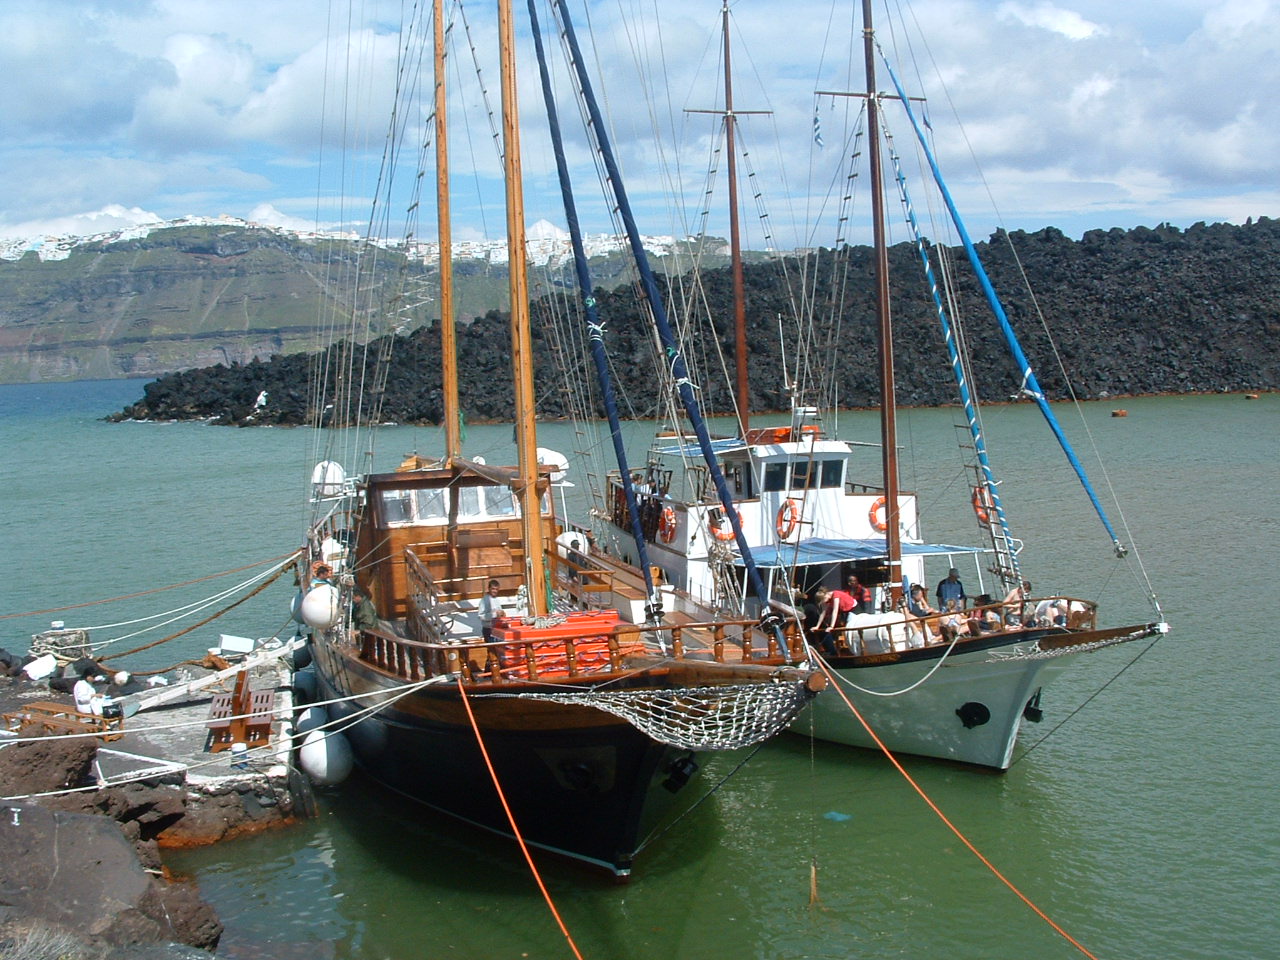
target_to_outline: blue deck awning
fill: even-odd
[[[784,568],[886,558],[887,547],[885,538],[849,539],[832,539],[812,538],[793,544],[764,545],[752,548],[752,556],[757,566],[763,568]],[[942,556],[990,552],[987,548],[941,544],[922,544],[902,542],[901,546],[902,556]],[[736,565],[743,566],[742,558],[738,556],[733,559]]]

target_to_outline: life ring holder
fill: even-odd
[[[880,496],[873,503],[868,514],[869,523],[873,530],[877,532],[883,533],[887,531],[887,501],[884,496]]]
[[[665,544],[671,543],[675,538],[677,530],[677,518],[674,509],[670,506],[664,506],[661,512],[658,527],[658,539]]]
[[[775,528],[780,540],[786,540],[794,533],[800,522],[801,510],[799,502],[793,498],[787,498],[779,509],[776,517]]]
[[[723,511],[718,511],[721,515],[717,517],[708,514],[708,529],[715,540],[722,542],[732,542],[735,538],[732,522],[725,523],[729,519]],[[742,522],[740,512],[737,513],[739,527]]]

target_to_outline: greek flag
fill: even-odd
[[[819,113],[815,111],[813,122],[813,135],[815,143],[821,148],[824,144],[821,132],[820,119]]]

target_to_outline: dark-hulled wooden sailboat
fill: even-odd
[[[652,624],[633,573],[594,555],[586,537],[572,543],[548,493],[552,470],[537,463],[510,2],[499,3],[518,466],[496,467],[460,456],[456,376],[446,368],[446,449],[437,461],[411,457],[397,470],[348,480],[338,464],[323,463],[312,477],[320,518],[311,529],[300,573],[304,588],[300,614],[313,629],[309,646],[328,715],[349,740],[359,764],[378,781],[442,812],[500,834],[519,834],[531,844],[626,876],[653,829],[673,807],[690,805],[703,752],[752,745],[786,727],[821,683],[810,668],[798,667],[806,653],[795,632],[764,631],[753,621]],[[436,3],[437,127],[443,130],[441,2]],[[481,598],[495,581],[502,615],[482,624]],[[445,363],[452,363],[452,305],[442,301]],[[437,137],[440,207],[447,210],[443,135]],[[441,269],[449,258],[447,216],[442,218]],[[373,608],[353,602],[357,588],[369,594]]]

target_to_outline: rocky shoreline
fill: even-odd
[[[170,875],[162,860],[162,850],[201,845],[291,824],[296,814],[293,795],[268,773],[249,771],[235,777],[190,778],[180,769],[108,786],[99,785],[99,738],[35,737],[25,730],[17,741],[0,739],[0,796],[7,798],[0,814],[0,956],[58,957],[62,960],[209,957],[223,930],[214,908],[202,899],[196,883]],[[16,712],[34,700],[58,696],[44,681],[29,681],[20,671],[22,663],[7,655],[0,685],[0,712]]]
[[[984,262],[1049,398],[1109,399],[1148,395],[1274,391],[1280,385],[1280,221],[1264,217],[1239,226],[1224,224],[1091,231],[1076,242],[1051,227],[1033,234],[1018,232],[981,245]],[[241,426],[315,424],[322,416],[308,387],[313,369],[348,370],[350,345],[338,344],[321,358],[301,354],[169,374],[145,386],[142,399],[108,419],[201,420]],[[830,404],[848,410],[877,405],[876,333],[869,309],[870,251],[851,247],[787,261],[789,272],[808,276],[815,290],[843,284],[843,301],[814,307],[813,326],[839,331],[840,347],[819,348],[815,382],[829,383]],[[917,251],[906,243],[890,248],[899,403],[904,406],[940,406],[958,401],[932,302],[918,280]],[[376,396],[377,409],[360,412],[381,422],[436,425],[443,415],[439,331],[431,324],[403,336],[370,342],[366,356],[383,358],[367,379],[387,386]],[[752,411],[790,409],[777,317],[791,315],[792,291],[778,263],[750,265],[744,270]],[[494,310],[458,327],[459,394],[470,422],[510,421],[513,409],[507,314]],[[648,325],[632,291],[595,291],[611,355],[631,359],[615,366],[615,389],[633,411],[657,411],[659,379],[643,359],[653,353]],[[573,411],[566,384],[595,381],[585,357],[567,357],[555,331],[560,302],[547,297],[533,303],[533,347],[538,417],[565,418]],[[970,321],[964,335],[976,366],[973,381],[985,403],[1005,401],[1019,393],[1020,377],[994,324]],[[712,316],[731,317],[729,272],[709,271],[702,280]],[[733,411],[729,385],[708,374],[698,384],[705,409],[711,414]],[[975,278],[960,274],[957,316],[982,317],[987,309]],[[719,352],[731,358],[734,334],[721,321]],[[1052,341],[1041,326],[1041,314],[1055,320]],[[1024,274],[1036,280],[1036,298],[1025,291]],[[794,345],[785,352],[794,366]]]

